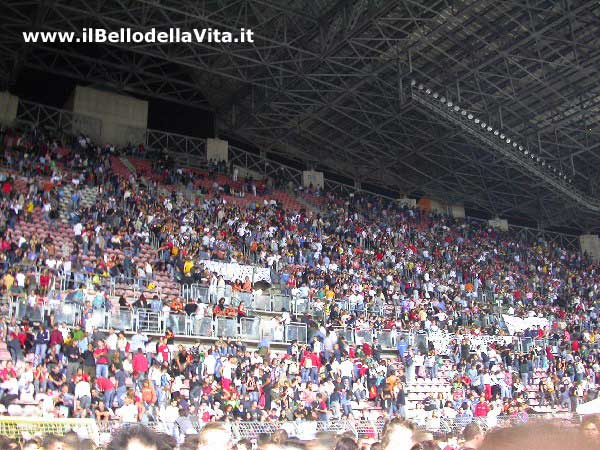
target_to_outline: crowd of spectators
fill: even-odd
[[[96,146],[84,137],[75,138],[66,152],[64,144],[37,130],[16,137],[3,131],[4,142],[11,141],[0,162],[8,169],[0,173],[0,295],[24,298],[29,309],[49,302],[51,273],[68,274],[72,288],[78,288],[84,273],[91,277],[99,293],[83,304],[82,322],[71,328],[56,322],[50,313],[38,321],[0,317],[0,334],[12,357],[0,365],[1,408],[10,412],[49,417],[94,417],[103,430],[115,423],[164,423],[168,434],[181,441],[201,423],[217,421],[293,421],[365,418],[375,407],[382,416],[407,418],[432,431],[447,431],[446,422],[464,427],[480,417],[493,427],[500,415],[524,419],[530,413],[528,388],[534,383],[536,403],[574,412],[579,403],[595,398],[600,377],[597,337],[600,272],[588,257],[543,241],[528,242],[514,233],[497,231],[483,223],[454,219],[359,193],[342,198],[310,188],[306,198],[318,198],[321,209],[285,210],[275,201],[252,202],[258,183],[241,183],[248,194],[247,209],[232,201],[214,178],[212,191],[187,172],[166,163],[153,166],[157,178],[131,175],[126,179],[111,169],[115,148]],[[95,309],[111,308],[110,300],[100,286],[110,278],[152,285],[158,274],[167,274],[179,283],[205,285],[210,295],[202,301],[185,302],[180,298],[119,298],[119,307],[152,310],[166,314],[187,314],[247,316],[249,304],[225,304],[222,294],[228,282],[234,291],[253,292],[252,280],[226,280],[207,270],[201,262],[210,259],[271,268],[271,282],[291,296],[309,301],[315,313],[297,316],[286,310],[274,319],[276,323],[303,322],[316,332],[308,343],[291,342],[283,352],[262,341],[255,352],[239,339],[192,346],[178,345],[172,329],[163,336],[127,335],[121,330],[98,330],[87,319]],[[470,336],[507,334],[499,321],[482,320],[493,313],[492,297],[502,299],[511,315],[548,317],[550,327],[525,330],[524,336],[549,344],[520,350],[511,343],[473,347]],[[393,330],[424,333],[451,332],[457,336],[443,352],[431,344],[416,347],[399,338],[395,353],[385,352],[379,342],[349,342],[336,332],[339,327],[360,330]],[[411,388],[420,380],[441,381],[448,387],[417,401],[408,399]],[[33,214],[41,214],[48,228],[29,236],[17,231],[19,223],[30,221]],[[53,232],[62,226],[60,212],[66,213],[72,239],[56,246]],[[79,187],[96,188],[96,203],[82,206]],[[165,178],[176,186],[166,195],[160,188]],[[152,239],[159,243],[150,257],[144,256]],[[222,164],[213,164],[213,176],[228,169]],[[204,190],[201,198],[176,193]],[[65,199],[65,186],[71,184],[71,198]]]

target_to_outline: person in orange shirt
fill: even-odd
[[[251,282],[249,277],[247,276],[246,275],[242,289],[243,291],[248,292],[252,292],[252,282]]]
[[[141,397],[146,407],[152,405],[156,404],[157,400],[157,396],[156,392],[154,388],[151,384],[149,380],[145,380],[142,387],[141,392]]]

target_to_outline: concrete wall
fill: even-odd
[[[401,205],[406,206],[410,208],[412,208],[416,207],[417,203],[416,199],[409,198],[405,197],[401,198],[400,198],[396,201]]]
[[[207,160],[222,161],[228,161],[228,141],[223,140],[219,139],[209,138],[207,141]]]
[[[129,143],[137,144],[144,141],[144,132],[147,127],[148,109],[148,102],[131,97],[81,86],[77,86],[72,95],[65,106],[77,114],[102,120],[102,125],[100,133],[100,142],[121,145]],[[86,131],[92,125],[83,119],[74,121],[74,132],[92,133]]]
[[[314,188],[319,188],[324,189],[324,177],[322,172],[311,170],[308,171],[302,171],[302,182],[304,187],[308,187],[312,184]]]
[[[508,221],[505,219],[494,218],[496,219],[491,219],[487,222],[491,227],[502,231],[508,231]]]
[[[15,120],[17,113],[19,98],[13,95],[6,91],[2,91],[0,94],[0,124],[9,125]]]
[[[452,205],[448,207],[450,215],[454,218],[463,219],[467,216],[465,214],[465,210],[464,206],[458,205]]]
[[[415,204],[421,209],[426,212],[432,212],[440,214],[444,214],[449,215],[455,218],[464,219],[465,217],[465,211],[464,206],[460,205],[450,205],[438,200],[427,198],[422,198]],[[401,201],[411,200],[410,199],[398,200]]]
[[[580,243],[581,252],[585,252],[589,255],[596,261],[600,261],[600,239],[598,235],[593,235],[583,235],[579,237]]]

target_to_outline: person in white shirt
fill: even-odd
[[[76,383],[74,392],[75,400],[79,401],[81,409],[86,409],[90,406],[91,400],[91,387],[89,383],[82,378]]]
[[[289,312],[284,309],[282,309],[281,320],[280,318],[280,323],[284,325],[289,325],[291,321],[291,318]]]
[[[121,422],[126,423],[133,423],[138,422],[138,408],[130,397],[125,397],[125,404],[120,408],[115,411],[116,416],[120,419]]]
[[[113,352],[117,350],[117,342],[118,338],[117,334],[113,331],[115,330],[111,328],[109,331],[109,335],[106,337],[105,342],[106,346],[109,351]]]
[[[212,353],[213,352],[209,352],[209,354],[205,357],[204,364],[204,376],[210,376],[214,375],[217,361],[215,357]]]
[[[159,420],[165,424],[167,434],[174,436],[175,429],[175,422],[179,417],[179,409],[177,405],[177,401],[172,401],[169,405],[165,407],[161,407],[159,411]]]
[[[13,395],[18,398],[19,392],[19,383],[16,377],[9,373],[7,380],[1,383],[0,387],[4,392],[2,397],[9,395]]]
[[[78,237],[81,238],[82,233],[83,229],[83,225],[79,222],[73,226],[73,230],[75,238],[77,239]]]

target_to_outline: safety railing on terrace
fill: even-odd
[[[319,330],[299,322],[281,323],[281,317],[229,317],[225,316],[207,317],[197,314],[190,315],[131,308],[113,310],[95,309],[84,306],[82,301],[60,301],[54,300],[45,305],[30,305],[23,297],[13,300],[3,296],[0,300],[0,312],[7,317],[22,320],[26,318],[31,322],[47,322],[52,316],[54,323],[63,323],[69,326],[81,325],[85,327],[89,325],[98,329],[113,329],[128,332],[138,332],[154,335],[163,335],[169,328],[177,337],[191,337],[241,339],[245,341],[280,343],[289,343],[293,341],[306,344],[319,334]],[[442,355],[450,356],[456,344],[467,338],[473,352],[491,343],[512,344],[515,351],[527,353],[535,347],[544,348],[549,345],[555,355],[560,351],[559,342],[548,339],[534,339],[529,337],[484,335],[478,336],[453,334],[442,331],[435,332],[415,331],[364,329],[334,327],[337,336],[352,345],[373,344],[376,338],[384,351],[396,350],[401,341],[426,354],[430,344]]]

